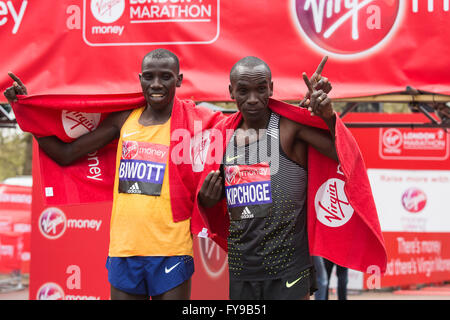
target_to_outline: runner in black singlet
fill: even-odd
[[[308,246],[306,217],[307,161],[307,146],[310,145],[331,158],[337,160],[336,149],[333,141],[335,120],[335,114],[331,106],[331,102],[326,93],[332,89],[326,78],[322,78],[320,74],[326,59],[324,59],[311,80],[304,76],[309,91],[302,104],[309,106],[310,111],[322,118],[330,129],[331,133],[294,122],[271,112],[268,107],[269,99],[273,92],[270,68],[261,60],[254,57],[247,57],[237,62],[230,72],[230,95],[236,102],[243,119],[227,146],[220,172],[211,171],[206,178],[199,193],[200,204],[205,207],[212,207],[221,199],[220,194],[225,195],[230,219],[230,225],[228,241],[228,257],[230,281],[230,299],[309,299],[309,295],[315,290],[315,277],[313,265]]]

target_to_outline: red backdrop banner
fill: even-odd
[[[409,85],[422,90],[450,94],[450,47],[447,40],[450,36],[448,25],[450,14],[448,0],[326,0],[245,1],[239,0],[155,0],[39,0],[0,0],[0,36],[7,49],[0,51],[0,90],[11,84],[7,71],[12,71],[25,82],[31,93],[104,93],[135,92],[140,90],[138,76],[142,57],[153,48],[164,47],[176,53],[180,58],[184,81],[179,91],[180,97],[198,100],[228,100],[228,73],[233,64],[243,56],[254,55],[263,59],[270,65],[275,82],[274,97],[281,99],[299,99],[306,89],[300,74],[304,71],[311,75],[324,54],[330,57],[323,74],[333,81],[332,97],[344,97],[402,91]]]
[[[30,273],[30,244],[32,188],[28,186],[24,186],[0,184],[0,273],[10,273],[14,271],[20,271],[23,273]]]

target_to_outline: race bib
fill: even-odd
[[[252,165],[239,165],[225,166],[224,172],[225,178],[225,187],[227,203],[230,215],[232,220],[250,219],[257,217],[265,217],[272,206],[270,167],[268,163],[259,163]]]
[[[165,145],[151,143],[147,142],[127,141],[123,141],[122,146],[122,154],[119,169],[119,193],[151,195],[156,196],[160,196],[169,152],[169,147]]]

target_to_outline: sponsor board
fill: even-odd
[[[381,128],[379,131],[379,154],[380,158],[388,160],[445,160],[449,158],[450,150],[450,134],[445,132],[443,129],[429,129],[423,128],[417,129],[395,128]]]
[[[416,232],[411,233],[405,232],[383,232],[386,246],[389,253],[386,272],[381,278],[381,286],[386,287],[413,284],[436,282],[449,280],[450,268],[450,236],[449,232],[443,233],[428,232],[424,233]]]
[[[54,207],[44,209],[39,217],[38,224],[40,232],[44,237],[48,239],[53,240],[57,239],[63,236],[67,229],[84,229],[96,231],[98,232],[102,224],[102,220],[90,219],[67,219],[66,215],[61,209]]]
[[[108,0],[83,0],[83,38],[86,44],[93,46],[122,46],[180,44],[209,44],[217,40],[220,32],[220,0]]]
[[[323,53],[342,58],[351,58],[360,57],[377,51],[392,37],[401,21],[404,10],[404,1],[400,0],[387,1],[383,0],[353,0],[349,1],[333,0],[291,0],[291,11],[292,17],[302,38],[306,40],[310,47]]]
[[[378,169],[368,169],[368,174],[376,205],[382,231],[397,232],[450,232],[450,217],[448,214],[448,209],[445,205],[445,199],[448,198],[448,190],[450,190],[450,170],[400,170]]]

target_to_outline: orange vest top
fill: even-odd
[[[110,230],[110,237],[109,256],[114,257],[139,256],[164,256],[187,255],[193,256],[192,238],[190,230],[190,219],[174,223],[170,199],[169,170],[170,120],[161,125],[143,126],[138,121],[145,107],[133,110],[121,129],[116,162],[116,170]]]

